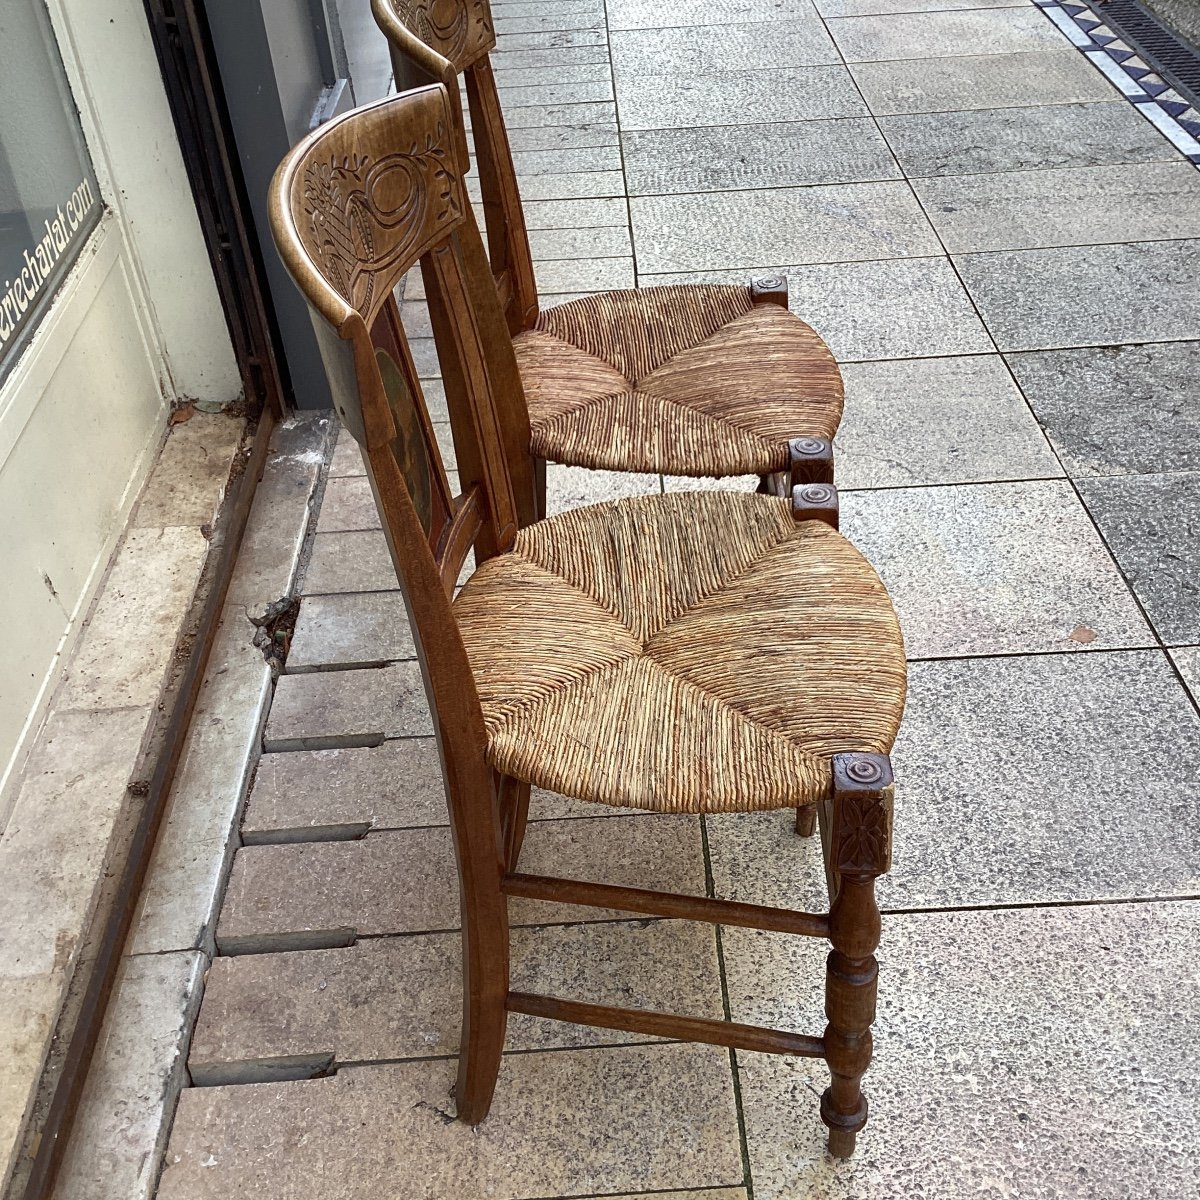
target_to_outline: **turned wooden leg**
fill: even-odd
[[[832,1082],[821,1098],[821,1117],[829,1129],[829,1149],[832,1156],[845,1159],[853,1153],[857,1133],[867,1122],[868,1108],[860,1083],[873,1055],[871,1028],[875,1015],[877,964],[874,954],[880,938],[880,916],[874,894],[874,880],[890,866],[892,802],[892,772],[889,758],[883,754],[841,754],[833,757],[833,793],[830,816],[828,868],[837,881],[830,914],[830,940],[833,948],[827,960],[825,1054]]]
[[[505,852],[505,869],[510,872],[516,869],[527,824],[531,784],[507,776],[502,778],[500,786],[502,822]]]
[[[797,834],[802,837],[811,837],[815,832],[817,816],[817,810],[815,804],[797,807],[795,829]]]
[[[463,1017],[455,1095],[458,1119],[474,1126],[483,1120],[490,1109],[500,1065],[506,1029],[509,982],[509,934],[506,899],[500,888],[503,851],[497,806],[489,806],[497,820],[464,823],[455,828],[455,848],[459,864],[463,954]]]

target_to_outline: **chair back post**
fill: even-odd
[[[421,72],[444,83],[453,96],[461,126],[461,101],[458,89],[458,75],[465,77],[491,266],[511,334],[534,327],[538,316],[537,286],[513,160],[489,55],[496,42],[489,0],[371,0],[374,18],[388,39],[397,86],[411,78],[414,64]],[[467,154],[465,131],[460,152]]]
[[[467,551],[476,543],[485,555],[507,547],[517,530],[518,514],[490,388],[491,377],[504,375],[503,359],[494,367],[480,332],[503,322],[493,287],[490,319],[474,313],[481,294],[464,283],[460,230],[479,242],[454,152],[450,102],[444,87],[436,83],[356,110],[323,125],[294,147],[275,174],[269,195],[272,232],[284,263],[314,311],[337,408],[344,426],[360,444],[391,556],[408,610],[444,768],[451,823],[460,860],[501,863],[502,850],[495,774],[486,761],[486,733],[472,671],[451,607],[454,585]],[[417,261],[434,284],[434,308],[444,311],[437,347],[448,365],[448,393],[462,410],[455,421],[456,447],[466,465],[463,494],[453,498],[392,291]]]

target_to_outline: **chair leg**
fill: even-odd
[[[547,463],[545,459],[535,456],[533,460],[534,468],[534,479],[536,508],[539,520],[545,519],[547,514]]]
[[[813,836],[816,828],[817,813],[815,805],[799,806],[796,811],[795,832],[801,837],[807,838]]]
[[[516,870],[527,824],[530,795],[530,784],[506,776],[502,784],[505,801],[501,809],[507,813],[507,825],[505,829],[505,868],[509,873]]]
[[[506,898],[500,888],[504,852],[498,821],[464,825],[456,830],[456,853],[459,865],[463,953],[463,1012],[456,1093],[457,1118],[475,1126],[487,1116],[496,1085],[506,1032],[509,983],[509,934]]]
[[[838,882],[830,913],[830,940],[833,947],[827,961],[825,1054],[832,1082],[821,1098],[821,1117],[829,1129],[829,1152],[836,1158],[848,1158],[854,1152],[856,1137],[867,1121],[868,1107],[860,1082],[871,1060],[878,966],[874,954],[879,942],[881,922],[874,894],[874,880],[890,866],[892,787],[892,773],[888,756],[872,754],[842,754],[833,758],[833,790],[828,868]]]

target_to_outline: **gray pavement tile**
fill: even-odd
[[[605,27],[603,8],[571,5],[552,6],[548,4],[543,12],[508,17],[494,16],[494,28],[499,36],[511,35],[550,34],[562,31],[603,31]]]
[[[845,363],[842,368],[846,391],[846,411],[836,439],[837,482],[841,490],[928,484],[964,483],[1063,476],[1063,471],[999,355]]]
[[[842,529],[879,571],[895,602],[911,658],[1030,653],[1153,645],[1152,636],[1080,501],[1068,483],[1059,480],[851,492],[842,498]]]
[[[1200,342],[1178,342],[1011,354],[1008,364],[1069,474],[1082,477],[1200,470],[1200,411],[1196,403],[1196,382],[1200,377]]]
[[[618,133],[615,121],[600,122],[508,129],[510,147],[514,155],[544,151],[614,146],[618,145]]]
[[[540,129],[550,127],[593,125],[599,123],[612,123],[616,121],[615,104],[609,100],[602,101],[516,107],[507,108],[504,114],[506,127],[510,129]]]
[[[839,362],[992,352],[995,348],[948,260],[940,257],[804,266],[781,266],[777,269],[788,276],[790,308],[820,332]],[[748,271],[674,275],[640,275],[640,284],[702,281],[745,282]]]
[[[1018,1192],[1031,1200],[1058,1200],[1086,1196],[1123,1200],[1194,1195],[1200,1155],[1193,1131],[1200,1114],[1191,1048],[1200,1032],[1198,1009],[1181,999],[1177,979],[1191,979],[1200,938],[1200,904],[1154,903],[1073,908],[913,915],[884,920],[875,1057],[863,1083],[872,1111],[853,1160],[831,1163],[813,1094],[828,1085],[823,1065],[811,1060],[738,1053],[740,1091],[756,1199],[938,1196],[946,1200]],[[786,1017],[812,1008],[815,998],[803,982],[821,979],[823,948],[805,939],[737,930],[726,933],[726,958],[734,1020],[760,1020],[773,1008]],[[788,996],[786,1005],[763,983],[768,974]]]
[[[536,230],[549,229],[575,230],[626,225],[628,218],[626,201],[623,196],[619,198],[574,199],[543,201],[523,201],[523,207],[527,228],[531,234]]]
[[[851,17],[973,9],[1024,7],[1030,4],[1032,0],[814,0],[815,5],[822,16],[828,18]]]
[[[494,75],[503,100],[506,88],[534,86],[545,84],[561,85],[593,83],[612,79],[606,55],[602,57],[593,54],[580,62],[554,61],[495,69]],[[569,101],[587,98],[581,95]]]
[[[242,847],[235,859],[217,931],[217,945],[222,954],[348,945],[355,937],[457,929],[459,925],[459,890],[449,827],[374,832],[359,840]],[[705,874],[698,818],[645,815],[619,818],[531,821],[521,856],[522,871],[667,891],[704,895]],[[598,921],[629,916],[606,909],[515,899],[508,904],[513,925]]]
[[[289,673],[335,668],[372,667],[399,660],[416,658],[416,651],[402,595],[399,591],[308,596],[302,601],[285,667]]]
[[[1101,532],[1160,636],[1169,646],[1200,643],[1200,471],[1167,475],[1125,476],[1079,480],[1080,491]]]
[[[763,123],[796,120],[817,120],[866,115],[867,109],[847,69],[839,64],[822,66],[762,68],[749,72],[730,70],[712,74],[640,75],[617,79],[618,104],[622,131]]]
[[[516,51],[571,49],[585,47],[604,47],[608,44],[606,32],[599,29],[579,29],[567,31],[548,31],[520,33],[508,31],[497,35],[495,62],[501,62],[503,56]]]
[[[499,50],[490,54],[490,60],[497,75],[504,71],[516,70],[570,68],[587,64],[607,66],[609,62],[607,40],[595,40],[592,44],[571,46],[555,46],[525,49]]]
[[[620,149],[615,140],[610,144],[597,146],[542,149],[514,152],[514,164],[518,177],[522,180],[531,175],[583,173],[591,171],[621,171],[622,165]]]
[[[487,1196],[489,1200],[713,1187],[741,1183],[744,1174],[729,1054],[721,1048],[672,1043],[510,1055],[504,1061],[489,1119],[475,1128],[452,1119],[455,1062],[434,1060],[346,1069],[329,1078],[277,1084],[188,1089],[174,1123],[159,1200],[223,1200],[236,1192],[276,1200],[312,1194],[317,1179],[327,1200],[379,1200],[381,1179],[404,1200],[441,1200]]]
[[[263,754],[259,760],[242,822],[242,837],[245,844],[324,841],[361,837],[373,829],[392,829],[446,824],[448,819],[439,754],[432,736],[390,740],[376,746]]]
[[[269,1080],[272,1066],[300,1060],[338,1066],[365,1062],[454,1055],[459,1051],[462,941],[456,932],[423,935],[364,939],[352,946],[312,951],[219,958],[213,963],[187,1065],[194,1081],[202,1085]],[[723,1017],[714,928],[689,922],[637,921],[517,929],[512,940],[512,989],[616,1006],[685,1013],[719,1020]],[[508,1023],[506,1050],[522,1050],[646,1041],[644,1036],[513,1014]]]
[[[585,255],[582,259],[560,259],[537,262],[535,270],[539,291],[549,294],[578,290],[586,290],[591,292],[633,288],[635,284],[633,259],[629,257],[590,257]]]
[[[1172,649],[1169,653],[1186,686],[1191,694],[1195,703],[1200,707],[1200,646],[1192,646]]]
[[[590,82],[552,82],[533,84],[502,86],[499,90],[500,98],[506,117],[512,110],[533,106],[564,105],[610,101],[614,98],[611,79],[606,71],[601,79]]]
[[[521,176],[520,187],[522,197],[530,201],[584,198],[625,197],[624,176],[620,170],[610,171],[592,171],[570,174],[545,174]]]
[[[365,471],[361,451],[355,439],[343,430],[339,434],[335,448],[330,460],[329,475],[330,479],[363,475]]]
[[[547,510],[550,515],[613,499],[661,492],[660,475],[600,471],[554,463],[547,466]]]
[[[381,528],[380,530],[318,534],[314,537],[311,558],[299,589],[301,595],[370,591],[391,591],[398,587],[397,577]]]
[[[912,186],[948,252],[954,253],[1152,240],[1200,236],[1200,173],[1188,161],[1040,170],[914,180]]]
[[[894,753],[897,789],[892,872],[878,883],[879,902],[885,912],[1196,895],[1200,875],[1200,720],[1161,650],[1119,652],[939,661],[912,664],[905,720]],[[818,846],[795,836],[792,813],[729,814],[705,819],[716,894],[744,902],[810,908],[823,906],[824,879]]]
[[[897,61],[853,64],[850,69],[872,112],[878,116],[1112,100],[1119,96],[1110,83],[1074,48],[1041,52],[993,53],[936,59],[919,58]]]
[[[1141,163],[1179,159],[1178,151],[1131,105],[1120,99],[1115,101],[905,115],[880,118],[880,128],[909,177],[949,176],[1062,167]]]
[[[619,258],[632,256],[631,235],[627,225],[586,228],[571,228],[529,231],[530,250],[536,263],[564,260],[575,262],[577,270],[580,263],[596,258]]]
[[[380,528],[381,523],[369,482],[363,473],[344,477],[333,477],[328,480],[317,523],[317,533]],[[412,339],[415,343],[425,339]],[[358,448],[351,438],[351,444]]]
[[[811,0],[728,0],[717,6],[706,0],[678,0],[668,11],[656,0],[609,0],[607,7],[609,29],[616,30],[653,28],[662,26],[666,17],[673,26],[718,26],[749,22],[789,22],[810,20],[814,10]]]
[[[796,264],[912,257],[938,253],[941,247],[906,182],[880,182],[730,193],[632,198],[630,205],[638,274],[768,267],[780,262]]]
[[[419,667],[414,660],[377,668],[284,675],[279,678],[264,734],[265,751],[328,749],[340,746],[373,745],[387,738],[431,735],[434,731]]]
[[[1030,350],[1200,338],[1200,239],[1089,247],[1059,248],[957,255],[954,263],[1000,350]]]
[[[862,118],[842,120],[653,130],[623,134],[622,144],[629,195],[637,195],[787,187],[811,184],[863,182],[903,178],[901,172],[872,119]]]
[[[839,62],[839,54],[814,9],[807,16],[776,25],[748,23],[702,27],[656,28],[612,32],[610,43],[614,71],[620,86],[622,78],[639,80],[648,75],[696,76],[719,72],[754,71],[778,67],[792,68]]]
[[[839,18],[828,20],[828,28],[847,63],[875,61],[925,59],[934,57],[1010,53],[1058,49],[1063,45],[1063,34],[1035,7],[1029,5],[1015,8],[978,9]]]

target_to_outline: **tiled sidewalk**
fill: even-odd
[[[885,914],[871,1120],[851,1163],[827,1159],[817,1109],[823,1066],[515,1018],[492,1116],[475,1132],[450,1120],[458,1015],[457,889],[429,721],[400,600],[354,445],[343,437],[332,460],[286,674],[280,680],[219,926],[217,944],[159,1194],[163,1200],[223,1197],[470,1200],[663,1194],[668,1200],[796,1200],[801,1197],[1199,1197],[1200,721],[1200,552],[1200,175],[1034,5],[937,0],[675,0],[496,2],[499,70],[546,300],[622,285],[786,271],[793,301],[845,364],[848,416],[838,445],[845,528],[893,588],[912,656],[910,705],[897,755],[895,867],[880,889]],[[820,1031],[823,948],[802,939],[565,909],[513,904],[516,987]],[[629,815],[541,795],[521,862],[528,868],[766,903],[822,904],[819,852],[792,834],[790,813],[699,818]],[[687,483],[550,468],[551,509]],[[411,333],[429,333],[419,297],[405,303]],[[431,339],[416,338],[417,360],[436,372]]]

